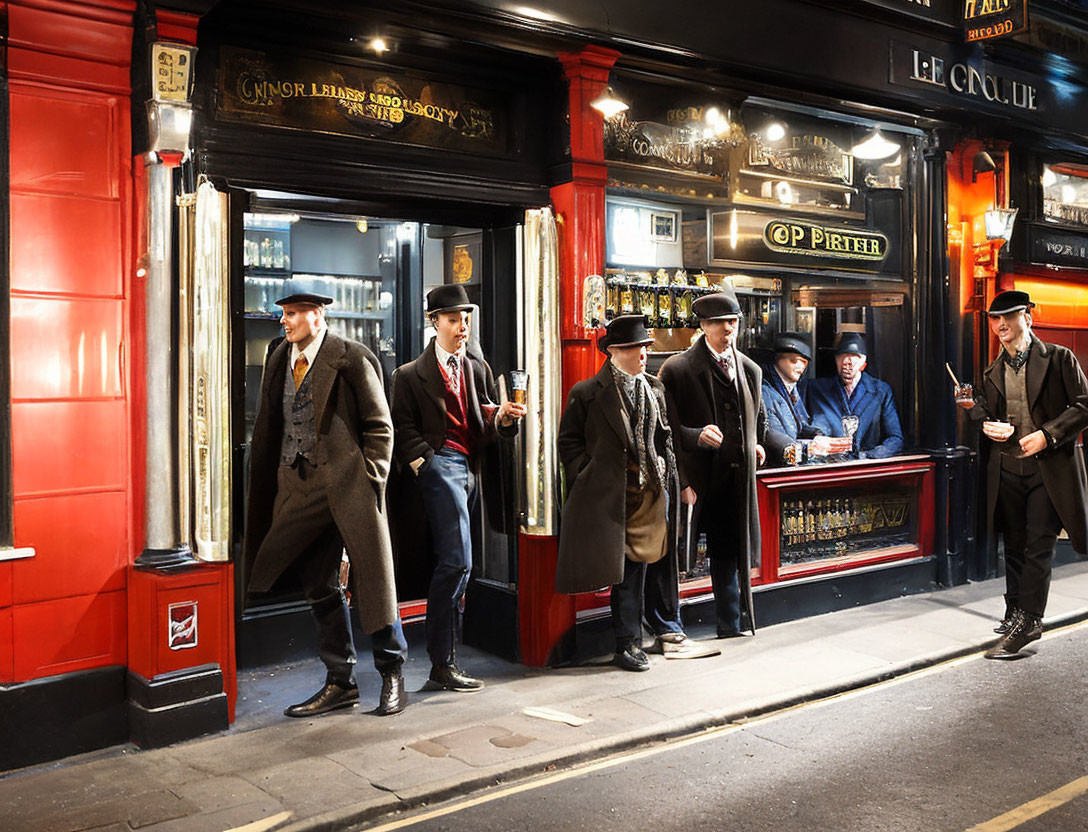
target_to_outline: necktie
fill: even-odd
[[[719,363],[728,381],[732,382],[734,379],[734,372],[733,357],[731,353],[726,353],[719,357]]]
[[[454,395],[458,396],[460,392],[460,361],[457,355],[452,355],[447,359],[447,364],[449,369],[448,378],[450,388]]]
[[[789,391],[789,394],[791,403],[796,404],[799,400],[795,389]]]
[[[306,375],[308,368],[308,360],[304,354],[297,359],[293,368],[293,377],[296,389],[300,387]]]

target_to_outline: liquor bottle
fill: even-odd
[[[851,537],[855,535],[856,531],[855,525],[856,518],[852,510],[853,500],[849,498],[844,498],[844,536]]]
[[[781,548],[786,549],[792,547],[795,533],[795,524],[793,506],[793,501],[787,501],[782,504],[780,524],[781,528],[780,532]]]
[[[622,279],[620,291],[620,314],[625,315],[634,314],[635,310],[635,291],[632,280],[630,275],[625,274]]]
[[[816,515],[811,498],[807,503],[804,516],[805,532],[805,542],[808,543],[815,541],[816,537]]]
[[[284,252],[283,241],[280,239],[276,239],[273,243],[273,267],[279,269],[284,268]]]
[[[610,321],[620,313],[620,299],[621,287],[624,282],[620,273],[609,275],[606,284],[606,309],[605,313],[606,321]]]
[[[638,312],[646,317],[646,326],[651,328],[657,326],[657,304],[656,295],[649,273],[644,273],[640,277],[640,282],[637,291],[637,298]]]

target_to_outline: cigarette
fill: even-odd
[[[949,364],[946,361],[946,368],[950,376],[954,383],[957,387],[961,386],[959,382],[951,368]]]

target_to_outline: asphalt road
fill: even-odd
[[[964,830],[986,823],[978,832],[1012,828],[1026,832],[1088,830],[1088,793],[1025,822],[1001,826],[991,820],[1088,775],[1088,702],[1082,682],[1088,662],[1088,629],[1082,626],[1033,645],[1038,655],[1012,662],[969,660],[817,705],[810,705],[693,741],[685,740],[630,755],[618,764],[588,772],[562,772],[554,782],[508,795],[505,788],[474,797],[495,798],[464,808],[459,800],[438,809],[455,811],[397,827],[427,832],[442,830],[503,830],[621,832],[644,830],[728,830],[780,832],[870,830],[874,832]],[[1088,791],[1088,780],[1070,791]]]

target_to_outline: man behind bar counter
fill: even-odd
[[[1025,646],[1041,636],[1057,536],[1064,526],[1077,553],[1087,554],[1088,490],[1082,453],[1075,440],[1088,426],[1088,383],[1075,355],[1063,346],[1041,342],[1032,332],[1032,303],[1026,291],[1004,291],[995,296],[988,310],[990,328],[1000,341],[1002,351],[984,373],[982,396],[960,402],[974,421],[981,422],[989,453],[987,469],[987,516],[992,540],[995,531],[1003,532],[1006,571],[1005,615],[995,631],[1003,635],[1000,641],[984,655],[989,659],[1015,658]]]

